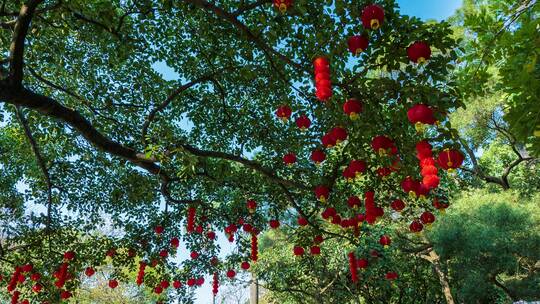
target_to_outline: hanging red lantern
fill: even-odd
[[[454,170],[458,168],[462,165],[464,158],[463,154],[458,150],[446,148],[446,149],[439,153],[438,158],[437,160],[440,167],[446,170]]]
[[[144,277],[145,273],[146,264],[144,261],[140,261],[139,264],[139,268],[136,280],[136,284],[140,286],[144,281]]]
[[[297,126],[301,131],[305,131],[309,128],[311,124],[311,120],[305,115],[302,115],[297,118],[296,118],[295,122]]]
[[[372,4],[374,5],[369,5],[364,8],[362,12],[361,18],[364,29],[371,29],[375,30],[379,29],[382,25],[384,20],[384,11],[382,7],[378,5]]]
[[[188,233],[190,233],[194,231],[195,219],[196,211],[195,207],[189,207],[188,210],[187,227],[186,229]]]
[[[249,270],[250,268],[250,264],[249,262],[245,262],[245,261],[241,263],[241,269],[245,270]]]
[[[246,205],[249,212],[250,213],[252,214],[255,213],[257,205],[256,201],[252,199],[248,200],[247,199]]]
[[[109,279],[108,285],[111,289],[115,289],[118,285],[118,281],[114,279],[110,280]]]
[[[180,281],[176,280],[173,282],[173,288],[178,289],[182,286],[182,283]]]
[[[68,251],[64,253],[64,259],[68,261],[71,260],[73,260],[75,257],[75,252],[72,251]]]
[[[346,115],[352,120],[356,120],[358,118],[359,114],[363,112],[363,107],[362,103],[357,100],[353,98],[352,98],[348,100],[343,104],[343,110]]]
[[[199,257],[199,253],[195,251],[192,251],[190,254],[191,259],[195,260],[196,259]]]
[[[404,192],[408,194],[412,197],[415,197],[419,187],[420,187],[420,183],[409,176],[408,176],[401,182],[401,186]]]
[[[435,221],[435,216],[431,213],[432,212],[426,211],[421,214],[420,219],[422,223],[429,226],[430,225]]]
[[[426,188],[431,189],[437,188],[440,182],[440,178],[436,175],[427,175],[423,177],[422,183]]]
[[[329,196],[330,191],[329,188],[324,185],[320,185],[316,187],[314,191],[316,196],[318,200],[324,203],[325,202],[326,202]]]
[[[292,166],[296,161],[296,155],[293,153],[288,153],[283,156],[283,160],[284,164],[288,166]]]
[[[196,283],[196,279],[194,278],[190,278],[187,280],[187,284],[189,287],[193,287]]]
[[[365,50],[367,49],[369,42],[368,38],[366,36],[362,35],[356,35],[348,38],[348,46],[349,50],[352,54],[357,56]]]
[[[389,138],[385,136],[377,136],[375,137],[374,137],[371,143],[372,148],[376,152],[381,156],[387,155],[390,154],[394,155],[398,152],[394,142]]]
[[[157,235],[159,235],[164,232],[164,230],[163,226],[158,225],[158,226],[155,227],[154,230]]]
[[[274,0],[273,2],[275,7],[282,13],[284,14],[292,5],[293,4],[293,0]]]
[[[364,173],[366,172],[366,168],[367,168],[366,162],[365,162],[361,160],[351,160],[348,167],[350,170],[355,176],[355,177],[359,177]]]
[[[349,252],[348,256],[349,258],[349,266],[351,274],[351,278],[352,282],[357,282],[358,279],[357,274],[357,263],[356,258],[354,254],[354,252]]]
[[[216,233],[213,231],[208,231],[206,234],[207,238],[211,240],[214,240],[216,237]]]
[[[162,293],[163,292],[163,288],[160,286],[156,286],[154,289],[154,293],[158,295]]]
[[[431,56],[431,51],[430,46],[426,42],[419,41],[412,43],[407,49],[407,54],[409,59],[414,62],[420,64],[422,64],[429,60]]]
[[[432,147],[430,143],[426,140],[421,140],[423,141],[419,141],[416,145],[417,157],[421,162],[424,159],[432,157]]]
[[[253,230],[253,226],[250,224],[249,223],[245,223],[242,227],[245,232],[251,232]]]
[[[419,185],[415,192],[416,196],[420,198],[421,199],[425,199],[428,195],[430,191],[430,190],[425,184],[421,183],[419,183]]]
[[[90,277],[94,275],[95,274],[95,270],[91,267],[87,267],[85,270],[85,275],[88,277]]]
[[[318,57],[314,60],[315,76],[315,81],[316,95],[319,100],[325,102],[332,96],[332,91],[330,77],[329,73],[330,73],[329,63],[327,59],[323,57]]]
[[[170,283],[168,281],[164,280],[160,282],[160,286],[164,289],[167,289],[170,285]]]
[[[382,246],[386,248],[387,247],[391,244],[391,238],[388,236],[386,235],[384,235],[380,237],[379,242]]]
[[[320,253],[320,247],[318,246],[312,246],[311,248],[310,246],[310,251],[311,255],[319,255]]]
[[[253,262],[257,262],[258,258],[258,241],[257,236],[254,232],[251,236],[251,259]]]
[[[317,164],[319,164],[323,162],[326,158],[326,156],[324,152],[320,150],[316,149],[318,150],[313,150],[311,154],[311,160]]]
[[[275,219],[273,219],[269,221],[269,225],[272,229],[276,229],[279,228],[280,224],[279,220]]]
[[[38,293],[42,290],[43,286],[39,284],[36,284],[32,286],[32,291],[36,292],[34,293]]]
[[[395,199],[391,204],[391,208],[396,211],[399,212],[400,212],[405,208],[405,204],[402,200],[398,199]]]
[[[433,111],[430,107],[424,104],[416,104],[408,110],[407,115],[410,122],[414,124],[417,131],[423,131],[423,124],[434,125],[436,121]]]
[[[390,168],[384,167],[380,167],[382,168],[378,168],[376,172],[378,173],[376,174],[382,178],[383,178],[391,174],[392,170]]]
[[[72,295],[72,293],[66,290],[65,290],[61,292],[60,295],[61,299],[65,299],[63,300],[69,299]]]
[[[328,133],[324,135],[323,136],[321,139],[322,145],[327,148],[330,148],[336,145],[337,144],[336,139],[331,135],[333,134]]]
[[[341,127],[334,127],[329,133],[336,143],[337,144],[338,144],[346,140],[348,135],[346,129],[345,129]]]
[[[228,278],[232,279],[236,276],[236,272],[234,270],[230,269],[229,269],[226,274]]]
[[[355,195],[349,197],[347,203],[350,208],[357,208],[361,206],[361,201],[359,197]]]
[[[445,212],[445,209],[448,208],[449,204],[440,200],[437,198],[435,198],[432,203],[433,207],[437,209],[442,212]]]
[[[386,277],[387,280],[396,280],[398,278],[398,274],[395,272],[387,272],[385,277]]]
[[[218,276],[217,272],[214,272],[213,275],[212,292],[214,296],[215,297],[218,293]]]
[[[346,167],[343,172],[342,175],[348,182],[352,182],[355,177],[356,177],[354,173],[351,171],[350,167]]]
[[[363,258],[362,259],[358,259],[357,261],[357,265],[360,269],[364,269],[368,267],[369,263],[367,259]]]
[[[296,256],[301,256],[303,255],[305,251],[304,248],[303,248],[299,246],[295,246],[293,249],[293,254]]]
[[[166,258],[168,255],[168,251],[166,250],[161,250],[159,254],[161,256],[159,257]]]
[[[284,122],[287,122],[290,117],[292,113],[292,112],[291,108],[287,105],[282,105],[278,107],[276,111],[276,115],[278,118]]]
[[[410,225],[409,227],[411,232],[418,233],[422,231],[423,229],[423,224],[416,220],[414,220]]]
[[[307,219],[303,217],[299,217],[297,220],[298,224],[301,226],[306,226],[308,225],[308,221]]]

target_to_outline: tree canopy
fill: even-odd
[[[0,251],[3,297],[53,304],[71,298],[92,302],[104,297],[117,297],[117,301],[192,302],[194,289],[210,277],[216,294],[219,285],[234,278],[231,272],[250,271],[271,291],[268,297],[285,303],[414,302],[420,292],[428,303],[469,299],[492,300],[499,291],[513,299],[538,296],[534,293],[538,235],[522,235],[520,230],[538,230],[537,217],[504,204],[515,197],[538,201],[537,155],[540,147],[535,127],[539,124],[537,43],[533,37],[538,25],[534,0],[512,5],[504,1],[468,1],[451,22],[427,22],[401,14],[394,0],[362,1],[217,1],[7,0],[0,7],[0,37],[3,50],[0,59],[0,98],[2,102],[0,196],[2,229]],[[484,211],[491,194],[481,197],[477,215],[467,208],[475,200],[458,195],[460,190],[487,188],[486,193],[519,189]],[[161,62],[178,74],[178,79],[166,80],[154,67]],[[237,249],[223,258],[217,237],[234,243]],[[449,270],[468,266],[479,272],[459,277]],[[439,224],[440,214],[456,200],[459,207]],[[467,282],[491,282],[477,290],[466,290]],[[474,238],[481,231],[488,239],[477,248]],[[455,232],[461,221],[469,221],[467,233]],[[505,251],[493,262],[486,251]],[[512,241],[499,241],[503,230],[512,235]],[[179,250],[190,253],[188,259],[179,259]],[[104,295],[96,291],[106,285],[111,289]],[[506,221],[521,223],[506,230]],[[463,247],[453,248],[448,241],[458,241]],[[450,284],[460,288],[458,293],[450,291]],[[372,267],[360,267],[364,258]],[[522,251],[507,251],[517,244]]]

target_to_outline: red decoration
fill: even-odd
[[[199,253],[195,251],[192,251],[190,254],[191,259],[195,259],[194,260],[198,258],[199,257]]]
[[[162,293],[163,292],[163,288],[160,286],[156,286],[154,289],[154,293],[158,295]]]
[[[214,296],[216,296],[218,292],[218,284],[219,284],[218,280],[218,276],[217,272],[214,272],[213,277],[212,288],[212,292]]]
[[[193,278],[189,278],[187,281],[187,285],[190,287],[194,286],[196,284],[196,280]]]
[[[312,246],[310,249],[310,253],[313,255],[319,255],[320,253],[320,247],[318,246]]]
[[[368,38],[362,35],[357,35],[349,37],[348,42],[348,47],[350,52],[354,55],[358,55],[367,49],[369,43]]]
[[[156,226],[154,229],[155,233],[159,235],[164,232],[164,227],[160,226]]]
[[[398,199],[395,199],[391,204],[391,208],[398,212],[400,212],[405,208],[405,204],[402,200]]]
[[[294,164],[296,161],[296,155],[293,153],[288,153],[283,156],[283,161],[285,164],[286,165],[290,166]]]
[[[108,285],[111,289],[115,289],[118,285],[118,281],[114,279],[110,280],[109,279]]]
[[[180,243],[179,239],[177,237],[173,237],[170,241],[171,246],[175,248],[178,248]]]
[[[358,259],[357,261],[357,265],[360,269],[364,269],[368,267],[369,263],[367,259],[363,258],[362,259]]]
[[[272,229],[276,229],[279,228],[280,224],[279,220],[273,219],[269,221],[269,225]]]
[[[331,135],[333,134],[328,133],[322,136],[324,137],[321,138],[321,142],[324,147],[329,148],[330,148],[336,145],[337,144],[336,139]]]
[[[315,76],[315,81],[316,95],[319,100],[325,102],[332,96],[332,91],[330,77],[329,73],[330,73],[329,63],[327,59],[323,57],[318,57],[314,60]]]
[[[448,209],[449,204],[441,201],[437,198],[435,198],[432,203],[433,207],[437,209],[442,212],[444,212],[447,207]]]
[[[34,281],[39,281],[41,278],[41,274],[37,273],[33,273],[30,277],[31,280]]]
[[[352,282],[357,282],[358,279],[357,274],[357,263],[356,258],[354,254],[354,252],[349,252],[348,256],[349,258],[349,266],[351,274],[351,278]]]
[[[165,258],[169,257],[168,256],[168,251],[164,249],[165,250],[161,250],[159,253],[160,257]]]
[[[253,262],[257,262],[258,258],[258,241],[257,236],[254,232],[251,237],[251,259]]]
[[[352,120],[356,120],[357,119],[359,114],[363,111],[363,107],[362,103],[357,100],[353,98],[348,100],[343,104],[343,110],[346,115]]]
[[[329,188],[324,185],[320,185],[316,187],[314,191],[317,199],[322,202],[326,202],[329,196],[329,192],[330,192]]]
[[[297,220],[297,221],[300,226],[304,226],[308,225],[308,223],[307,219],[303,217],[299,217]]]
[[[292,113],[292,111],[290,107],[286,105],[280,105],[276,111],[276,116],[281,120],[284,122],[287,122],[290,117]]]
[[[293,253],[295,256],[299,256],[303,255],[305,251],[304,248],[297,246],[296,245],[293,249]]]
[[[216,237],[216,233],[213,231],[208,231],[206,234],[207,238],[211,240],[214,240]]]
[[[297,126],[301,131],[305,131],[309,128],[311,124],[311,120],[305,115],[302,115],[298,117],[295,122]]]
[[[387,280],[394,280],[398,278],[398,274],[395,272],[387,272],[385,276]]]
[[[175,289],[179,289],[182,285],[182,283],[180,281],[176,280],[173,282],[173,286]]]
[[[429,60],[431,56],[431,50],[429,45],[425,42],[414,42],[414,43],[410,45],[407,49],[407,54],[409,59],[414,62],[417,63],[422,64]]]
[[[236,272],[234,270],[230,269],[231,270],[228,270],[226,274],[228,278],[232,279],[233,278],[236,276]]]
[[[389,138],[381,135],[382,136],[377,136],[372,139],[371,145],[374,151],[378,153],[381,157],[382,156],[390,154],[394,155],[398,152],[394,142]]]
[[[391,243],[391,238],[389,236],[385,235],[384,235],[380,237],[379,242],[382,246],[386,247],[390,245]]]
[[[170,285],[170,283],[168,281],[164,280],[165,281],[161,281],[160,285],[163,289],[167,289]]]
[[[408,110],[407,115],[410,122],[414,124],[417,131],[423,131],[423,124],[434,125],[436,121],[433,111],[430,107],[424,104],[416,104]]]
[[[70,261],[68,260],[73,260],[75,257],[75,252],[71,251],[68,251],[64,253],[64,259]]]
[[[329,133],[336,143],[337,144],[338,144],[346,140],[348,135],[346,130],[344,128],[340,127],[334,127]]]
[[[311,160],[317,164],[319,164],[323,162],[325,160],[326,156],[324,152],[320,150],[313,150],[311,154]]]
[[[248,270],[250,269],[250,265],[249,262],[242,262],[241,264],[241,268],[244,270]]]
[[[195,207],[189,207],[188,210],[187,224],[187,228],[186,229],[188,233],[192,233],[194,231],[195,219],[196,211]]]
[[[274,0],[274,2],[273,2],[275,7],[278,8],[281,13],[285,13],[287,10],[287,9],[291,7],[293,3],[293,0]]]
[[[251,199],[249,201],[248,199],[246,203],[247,209],[248,209],[250,213],[254,213],[256,210],[257,204],[255,200]]]
[[[464,158],[463,154],[458,150],[445,148],[442,152],[439,153],[437,160],[440,167],[446,170],[453,170],[458,168],[462,165]]]
[[[426,225],[430,225],[435,221],[435,217],[431,212],[427,211],[426,211],[422,213],[420,217],[421,222]]]
[[[146,264],[144,261],[140,261],[139,264],[139,270],[137,275],[136,284],[140,286],[144,281],[144,277],[145,273]]]
[[[409,227],[411,232],[418,233],[423,230],[423,224],[416,220],[412,222]]]
[[[39,284],[35,284],[32,288],[33,291],[37,293],[39,293],[42,289],[43,288],[42,285]]]
[[[359,197],[354,195],[349,197],[347,203],[350,208],[357,208],[361,206],[361,201]]]
[[[364,8],[362,12],[361,18],[363,26],[366,29],[371,29],[375,30],[379,29],[382,25],[384,20],[384,12],[383,8],[378,5],[372,4],[374,5],[369,5]]]

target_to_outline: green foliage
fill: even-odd
[[[540,213],[538,209],[540,198],[537,194],[529,199],[520,199],[519,195],[510,191],[495,194],[484,191],[476,191],[472,193],[464,193],[452,206],[451,212],[437,222],[428,235],[440,257],[448,263],[450,283],[455,289],[458,302],[492,302],[509,297],[513,300],[536,300],[540,295],[540,279],[536,263],[540,258]],[[497,286],[495,280],[507,288],[506,292]]]

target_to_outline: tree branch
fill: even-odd
[[[272,0],[259,0],[250,4],[244,5],[242,6],[233,13],[231,15],[235,17],[237,17],[242,14],[248,11],[256,8],[263,5],[268,3],[272,3]]]
[[[45,0],[30,0],[27,4],[23,4],[14,27],[14,30],[10,47],[10,57],[11,59],[9,73],[11,84],[17,87],[22,87],[24,56],[24,46],[29,27],[34,13],[37,6]]]

